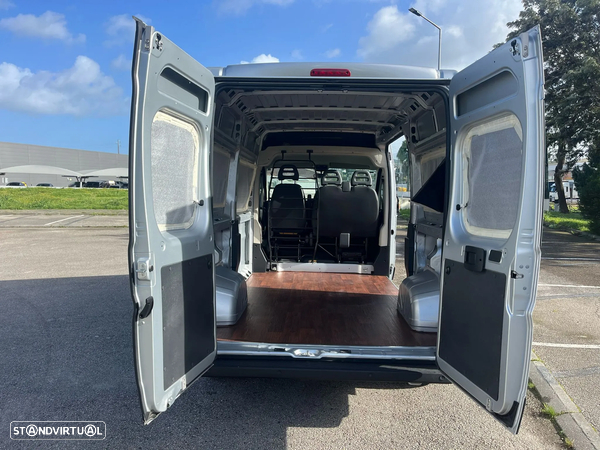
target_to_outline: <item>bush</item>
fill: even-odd
[[[591,161],[591,164],[585,164],[580,168],[574,168],[573,173],[576,186],[579,196],[580,209],[584,217],[590,220],[589,227],[591,232],[600,235],[600,176],[599,161]]]

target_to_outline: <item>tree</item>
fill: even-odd
[[[598,85],[600,78],[600,0],[523,0],[524,9],[520,14],[518,19],[507,24],[512,30],[507,39],[511,39],[538,24],[540,24],[545,64],[545,79],[546,129],[548,154],[554,156],[557,162],[554,175],[561,213],[567,213],[568,209],[562,183],[562,176],[570,170],[585,151],[595,142],[600,142],[600,89]]]
[[[408,169],[409,165],[408,154],[408,150],[407,141],[404,139],[397,153],[396,158],[400,163],[400,167],[401,171],[404,176],[408,176]]]

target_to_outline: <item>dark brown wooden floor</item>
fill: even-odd
[[[414,332],[396,310],[398,290],[388,278],[381,276],[346,274],[291,272],[254,273],[248,280],[248,308],[236,325],[217,328],[217,338],[221,340],[295,344],[347,345],[365,346],[436,346],[436,334]]]

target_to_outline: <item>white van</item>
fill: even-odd
[[[153,28],[138,20],[134,52],[130,147],[130,272],[134,311],[133,324],[137,377],[145,424],[150,422],[201,376],[303,377],[403,381],[415,384],[452,381],[516,434],[521,420],[526,393],[532,338],[532,318],[539,268],[544,175],[543,70],[539,28],[529,30],[458,73],[425,68],[384,65],[345,64],[341,69],[318,63],[249,64],[207,69]],[[409,141],[412,203],[409,230],[402,249],[396,249],[396,187],[390,143],[403,136]],[[399,289],[391,281],[396,270],[407,271]],[[404,252],[405,268],[395,267],[397,251]]]

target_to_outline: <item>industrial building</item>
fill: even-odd
[[[10,182],[24,182],[29,186],[34,186],[39,183],[50,183],[57,187],[65,187],[77,180],[72,176],[63,177],[59,174],[21,173],[3,173],[2,169],[18,166],[49,166],[67,169],[65,173],[72,171],[83,173],[105,169],[121,168],[125,170],[128,166],[128,155],[73,149],[4,142],[0,142],[0,187]],[[115,176],[104,176],[89,180],[116,180]]]

